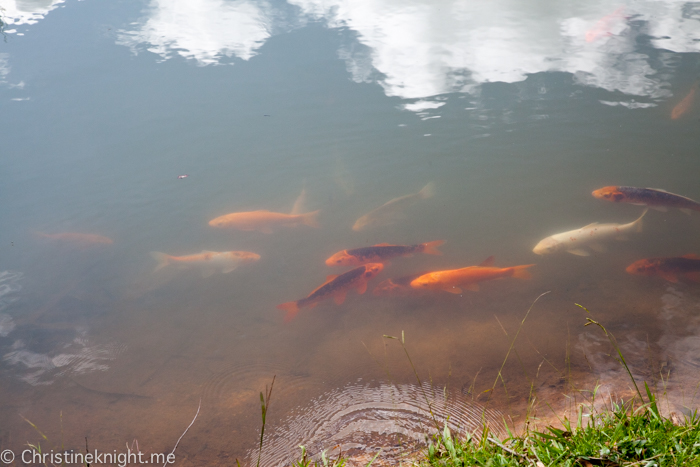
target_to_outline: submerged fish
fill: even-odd
[[[52,234],[41,232],[36,232],[34,233],[40,237],[54,240],[85,244],[113,244],[113,239],[101,235],[69,232]]]
[[[700,282],[700,256],[693,254],[689,254],[680,257],[656,258],[643,259],[635,262],[626,268],[626,271],[631,274],[649,276],[659,276],[671,282],[678,282],[680,276],[696,282]]]
[[[437,248],[445,242],[441,240],[413,245],[392,245],[385,243],[372,246],[341,251],[336,253],[326,260],[326,265],[331,266],[356,266],[372,262],[384,262],[392,258],[400,256],[411,256],[417,253],[422,253],[436,255],[443,255]]]
[[[625,19],[622,13],[625,10],[623,5],[610,14],[605,16],[598,20],[594,28],[587,31],[585,35],[585,40],[588,42],[592,42],[601,37],[612,35],[612,30],[621,19]]]
[[[478,291],[479,287],[478,282],[488,281],[508,277],[512,277],[520,279],[530,279],[531,275],[527,269],[535,265],[533,264],[516,266],[504,268],[491,267],[494,261],[494,257],[490,257],[478,266],[472,266],[459,269],[431,272],[423,275],[413,280],[410,284],[412,288],[420,290],[440,290],[454,294],[458,294],[462,293],[461,286],[470,291]]]
[[[697,82],[691,89],[687,95],[672,109],[671,116],[673,120],[677,119],[681,117],[689,111],[694,101],[697,86]]]
[[[371,227],[390,225],[394,223],[404,215],[404,209],[420,200],[429,198],[434,195],[434,186],[432,181],[417,193],[402,196],[391,200],[358,219],[353,226],[352,229],[356,231],[360,231],[366,228]]]
[[[620,202],[647,206],[653,209],[665,212],[668,207],[677,208],[689,214],[691,210],[700,211],[700,203],[688,198],[659,189],[630,187],[626,186],[609,186],[591,192],[594,197],[614,202]]]
[[[389,279],[387,279],[379,283],[373,290],[373,295],[380,296],[397,296],[414,294],[422,291],[415,289],[411,287],[411,282],[415,279],[429,272],[420,272],[420,273]]]
[[[641,216],[636,220],[627,224],[603,224],[593,223],[581,228],[553,235],[542,240],[534,247],[533,252],[539,255],[543,255],[558,252],[566,252],[581,256],[588,256],[591,254],[585,249],[586,247],[600,252],[605,251],[605,247],[597,242],[608,240],[612,238],[619,240],[627,240],[626,234],[632,232],[642,232],[642,219],[649,209],[645,209]]]
[[[295,227],[301,225],[305,225],[313,227],[319,227],[317,220],[319,210],[303,214],[299,214],[295,215],[272,212],[267,210],[259,210],[257,211],[231,213],[216,218],[208,222],[210,226],[222,228],[230,228],[245,231],[259,231],[265,233],[272,233],[273,228],[282,227]]]
[[[384,269],[382,263],[369,263],[339,275],[329,275],[324,283],[313,291],[305,298],[295,301],[288,302],[278,305],[277,308],[287,311],[285,317],[285,321],[291,320],[298,312],[300,308],[313,308],[321,301],[333,297],[336,304],[341,304],[344,302],[347,292],[352,289],[356,289],[359,294],[364,294],[367,288],[367,282]]]
[[[218,270],[223,273],[228,273],[234,270],[241,265],[258,261],[260,258],[259,254],[243,251],[236,251],[218,252],[203,250],[202,253],[182,256],[174,256],[159,252],[150,252],[151,256],[159,263],[154,271],[157,271],[169,265],[176,265],[182,267],[190,267],[201,268],[203,277],[208,277]]]

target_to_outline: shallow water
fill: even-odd
[[[629,397],[631,384],[598,327],[583,327],[588,315],[614,333],[636,377],[665,392],[664,410],[682,412],[698,407],[695,392],[700,354],[700,285],[626,274],[625,267],[637,259],[698,253],[699,213],[649,211],[642,231],[589,256],[532,254],[532,247],[542,238],[596,222],[628,223],[640,215],[642,207],[595,200],[590,191],[608,185],[657,187],[698,200],[700,102],[693,100],[700,68],[700,8],[697,3],[664,1],[575,3],[443,2],[190,1],[101,3],[0,0],[3,37],[0,53],[2,153],[0,160],[0,358],[0,448],[18,449],[39,436],[19,415],[37,424],[53,444],[82,449],[86,437],[102,450],[114,450],[137,439],[143,452],[169,452],[202,403],[199,416],[175,452],[183,465],[227,465],[248,458],[260,439],[259,393],[276,377],[268,421],[271,436],[288,436],[266,459],[281,459],[279,451],[306,441],[317,451],[337,441],[309,434],[332,424],[337,405],[359,414],[354,427],[384,411],[415,403],[416,371],[436,392],[445,387],[459,401],[503,413],[521,424],[529,395],[563,411],[599,381],[607,397]],[[323,261],[337,251],[382,243],[411,244],[444,239],[443,256],[418,255],[392,260],[361,297],[351,290],[342,306],[328,300],[285,323],[277,304],[303,298],[341,268],[328,268]],[[382,280],[420,272],[476,265],[493,254],[498,267],[534,263],[532,280],[505,279],[481,284],[481,291],[378,297],[370,292]],[[303,188],[305,211],[320,210],[319,228],[303,226],[276,229],[272,234],[212,228],[207,222],[229,212],[260,210],[289,213]],[[204,251],[255,251],[262,259],[231,272],[203,277],[199,269],[156,268],[151,250],[186,256]],[[388,224],[352,231],[354,221],[390,200],[417,192],[432,181],[435,195],[409,204]],[[93,233],[113,240],[112,244],[42,237],[41,233]],[[370,409],[357,412],[339,403],[364,393]],[[370,404],[389,394],[399,397],[394,408]],[[411,363],[396,339],[403,333]],[[496,377],[507,354],[503,372],[506,390]],[[553,415],[543,402],[537,415]],[[533,300],[543,295],[522,322]]]

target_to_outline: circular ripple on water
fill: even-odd
[[[503,434],[503,414],[491,409],[487,409],[457,393],[428,385],[393,385],[383,384],[378,386],[354,385],[330,392],[312,401],[309,406],[297,409],[278,427],[273,427],[265,442],[260,465],[267,467],[288,465],[301,454],[298,446],[303,445],[314,459],[320,459],[320,452],[339,446],[343,454],[365,464],[382,448],[378,460],[383,463],[396,464],[402,458],[426,446],[426,435],[436,432],[436,424],[442,428],[447,420],[452,434],[480,433],[483,424],[487,423],[492,431],[499,435]],[[250,451],[251,465],[257,461],[257,451]]]
[[[275,377],[274,390],[275,399],[287,396],[291,397],[293,393],[306,390],[319,384],[307,375],[290,373],[289,368],[271,363],[247,363],[215,372],[202,386],[202,402],[211,405],[229,408],[249,403],[251,398],[257,399],[259,392],[272,382],[272,378]]]

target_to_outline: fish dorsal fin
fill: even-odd
[[[698,254],[690,253],[692,254],[687,254],[682,256],[682,258],[691,259],[700,259],[700,256],[696,255]]]
[[[327,283],[338,277],[340,275],[330,275],[326,276],[326,283]]]
[[[581,229],[585,229],[594,227],[599,225],[599,223],[598,222],[594,222],[592,223],[587,225],[581,228]]]
[[[483,267],[488,267],[493,266],[493,265],[495,261],[495,256],[491,255],[493,256],[490,256],[480,263],[478,266]]]
[[[666,190],[658,188],[647,188],[647,189],[661,192],[670,194],[674,194]]]
[[[380,244],[372,245],[376,247],[395,246],[388,243],[378,243]]]

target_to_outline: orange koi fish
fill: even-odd
[[[392,258],[400,256],[411,256],[416,253],[422,253],[436,255],[443,255],[437,248],[445,242],[441,240],[436,241],[413,245],[391,245],[386,243],[378,244],[373,246],[340,251],[336,253],[326,260],[326,265],[331,266],[356,266],[372,262],[384,262]]]
[[[301,225],[305,225],[313,227],[319,227],[317,220],[319,210],[303,214],[288,214],[272,212],[267,210],[260,210],[256,211],[231,213],[216,218],[210,221],[209,225],[213,227],[226,228],[230,228],[245,231],[259,231],[265,233],[272,233],[272,229],[283,226],[288,227],[295,227]]]
[[[693,254],[689,254],[679,257],[642,259],[633,263],[626,268],[626,272],[636,275],[653,276],[659,276],[671,282],[678,282],[680,276],[696,282],[700,282],[700,256]]]
[[[211,276],[214,272],[218,270],[223,273],[228,273],[236,269],[242,264],[246,264],[258,261],[260,259],[260,255],[251,252],[241,251],[236,251],[218,252],[203,250],[202,253],[182,256],[174,256],[159,252],[150,252],[151,256],[159,263],[153,272],[155,272],[169,265],[176,265],[182,267],[194,267],[201,268],[203,277]]]
[[[621,18],[623,18],[622,13],[624,6],[621,6],[612,13],[601,18],[596,24],[594,28],[587,31],[585,35],[586,42],[592,42],[601,37],[612,35],[611,30],[617,21]]]
[[[666,212],[668,207],[677,208],[690,215],[690,210],[700,211],[700,203],[688,198],[659,189],[630,187],[624,186],[608,186],[591,192],[594,197],[614,202],[620,202],[647,206],[653,209]]]
[[[34,233],[40,237],[55,240],[69,242],[87,244],[112,244],[113,240],[107,237],[101,235],[69,232],[52,234],[41,232],[36,232]]]
[[[413,289],[410,284],[413,280],[427,273],[428,272],[420,272],[422,273],[413,274],[396,278],[384,280],[375,287],[373,291],[373,295],[378,296],[398,296],[415,294],[421,292],[421,290]]]
[[[305,298],[295,301],[283,303],[276,307],[288,312],[285,316],[285,321],[291,320],[298,312],[301,307],[313,308],[322,300],[333,297],[336,304],[340,305],[344,302],[347,292],[353,288],[357,290],[358,294],[364,294],[367,288],[367,282],[381,272],[383,268],[382,263],[369,263],[339,275],[329,275],[324,283],[313,291]]]
[[[479,287],[478,282],[493,280],[508,277],[512,277],[520,279],[531,279],[531,274],[526,270],[535,264],[512,266],[514,267],[500,268],[492,267],[494,257],[492,256],[483,262],[478,266],[472,266],[459,269],[451,270],[438,271],[425,274],[413,280],[410,284],[412,288],[420,290],[440,290],[454,294],[458,294],[462,293],[461,286],[470,291],[478,291]]]
[[[689,111],[694,101],[697,84],[691,88],[689,93],[672,109],[671,116],[673,120],[677,119],[681,117]]]

